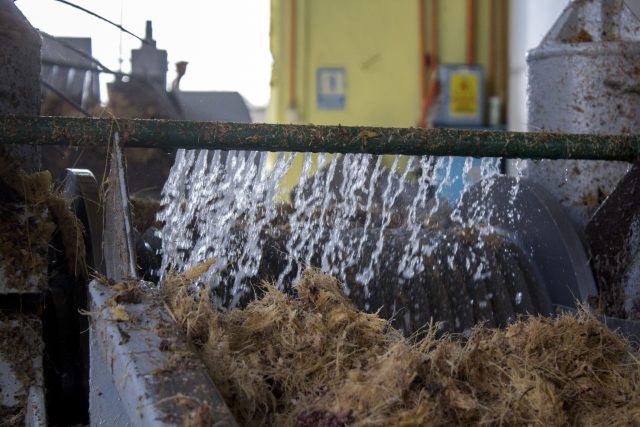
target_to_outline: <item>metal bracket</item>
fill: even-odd
[[[104,252],[107,277],[115,281],[136,277],[135,247],[133,241],[133,231],[126,182],[125,162],[120,143],[119,133],[115,131],[110,154],[110,170],[105,195],[104,244]]]
[[[87,260],[90,266],[97,272],[101,274],[106,274],[102,247],[103,233],[103,212],[100,201],[99,191],[95,177],[90,170],[84,169],[76,169],[68,168],[65,180],[65,187],[64,189],[65,199],[71,201],[72,209],[85,226],[87,237],[85,238],[86,248],[91,252],[87,254]]]

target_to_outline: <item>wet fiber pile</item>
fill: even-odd
[[[6,288],[19,290],[24,288],[44,290],[47,286],[48,253],[52,239],[57,238],[59,249],[64,251],[69,273],[78,276],[86,275],[83,228],[76,216],[67,209],[66,203],[62,196],[52,191],[52,178],[48,171],[27,174],[15,160],[11,158],[5,150],[0,147],[0,279]]]
[[[424,330],[420,339],[407,339],[377,315],[358,312],[343,294],[337,280],[309,269],[297,285],[295,296],[287,295],[268,285],[263,296],[243,309],[221,310],[213,308],[205,294],[193,296],[193,281],[213,264],[205,263],[180,276],[170,277],[165,284],[166,300],[176,319],[200,353],[214,382],[241,425],[327,426],[497,425],[633,425],[640,420],[640,353],[633,351],[626,342],[585,311],[555,318],[533,317],[521,320],[505,329],[489,329],[478,325],[467,338],[449,336],[439,337],[435,326]]]

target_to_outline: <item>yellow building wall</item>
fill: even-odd
[[[298,120],[303,123],[357,125],[408,126],[415,124],[419,113],[420,101],[419,87],[418,24],[415,0],[297,0],[297,28],[296,101]],[[292,117],[288,113],[289,47],[289,1],[272,0],[272,52],[274,57],[273,90],[269,116],[271,121],[282,123],[290,122]],[[322,110],[316,106],[316,72],[319,67],[343,67],[346,72],[346,102],[343,110]]]
[[[290,18],[291,0],[271,0],[271,48],[274,61],[272,77],[272,93],[267,117],[270,122],[387,126],[415,126],[418,122],[421,104],[420,79],[427,76],[420,76],[419,36],[424,38],[426,49],[429,49],[429,8],[431,1],[437,1],[439,30],[438,63],[462,63],[466,62],[467,0],[425,0],[425,35],[419,35],[419,0],[296,0],[296,59],[295,112],[289,108]],[[346,71],[346,102],[343,110],[323,110],[318,108],[316,100],[316,72],[319,67],[343,67]],[[476,0],[476,62],[488,70],[490,37],[489,26],[491,1],[496,8],[505,3],[497,0]],[[497,74],[487,77],[489,88],[497,87]],[[501,51],[496,45],[495,54],[498,59]]]
[[[439,44],[439,56],[438,60],[440,64],[453,63],[466,63],[466,0],[445,0],[438,2]],[[429,8],[427,5],[426,10],[427,17],[425,22],[427,35],[430,31],[429,24],[430,19],[428,16],[429,12]],[[427,50],[429,46],[427,43]]]

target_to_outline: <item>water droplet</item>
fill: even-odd
[[[522,303],[523,297],[523,293],[521,292],[517,292],[515,296],[515,303],[516,305],[520,305]]]

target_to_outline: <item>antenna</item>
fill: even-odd
[[[120,32],[119,35],[119,51],[118,62],[119,66],[118,69],[121,73],[122,71],[122,65],[124,61],[123,58],[123,41],[122,32]],[[122,25],[123,20],[123,16],[124,0],[121,0],[120,15],[120,25]]]

